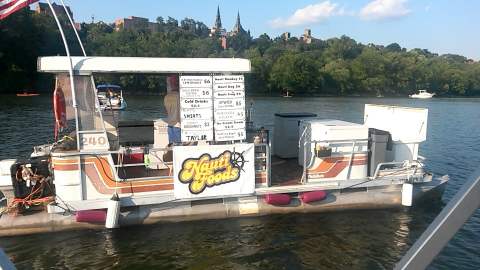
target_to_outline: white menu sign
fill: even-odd
[[[246,138],[245,125],[245,96],[244,75],[222,75],[213,77],[214,116],[215,138],[216,141],[226,141],[243,140]]]
[[[181,76],[179,81],[180,91],[180,104],[181,126],[181,137],[182,141],[213,140],[213,104],[212,99],[213,95],[212,86],[212,76]]]

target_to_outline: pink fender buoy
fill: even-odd
[[[76,222],[99,223],[103,223],[104,224],[106,220],[106,211],[102,210],[84,210],[82,211],[77,211],[76,214]]]
[[[300,194],[300,198],[303,203],[307,203],[319,201],[324,200],[327,196],[327,192],[326,192],[322,190],[318,190],[316,191],[304,192]]]
[[[281,205],[286,205],[290,204],[291,199],[290,195],[286,194],[269,194],[265,195],[264,199],[267,204],[276,205],[280,206]]]

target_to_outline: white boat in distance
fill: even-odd
[[[419,90],[418,93],[410,95],[408,96],[411,98],[423,99],[427,99],[431,98],[436,94],[434,93],[429,93],[425,90]]]

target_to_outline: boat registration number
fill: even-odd
[[[108,140],[105,134],[80,134],[81,140],[81,150],[108,150]]]

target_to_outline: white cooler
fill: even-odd
[[[327,146],[332,149],[332,156],[350,158],[352,150],[352,145],[353,140],[356,140],[354,151],[357,152],[363,152],[366,156],[368,152],[368,127],[360,124],[337,120],[323,120],[315,119],[300,122],[299,134],[300,140],[300,148],[298,158],[299,165],[304,166],[304,142],[313,141],[332,141],[328,143],[317,143],[322,146]],[[306,149],[306,157],[307,165],[311,166],[314,162],[315,143],[309,144],[307,142]],[[360,174],[366,176],[367,170],[367,166],[365,165]],[[331,142],[340,140],[347,141],[352,141],[352,142],[342,143]]]

